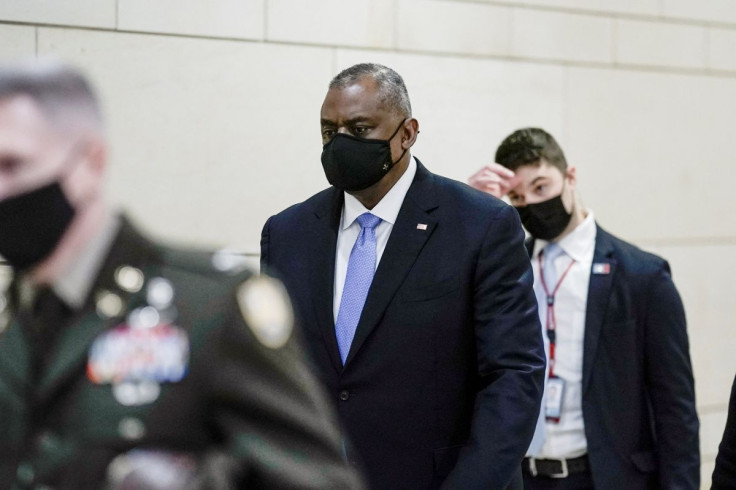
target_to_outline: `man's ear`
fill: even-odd
[[[104,139],[95,135],[86,137],[80,141],[79,154],[79,161],[71,171],[70,175],[65,178],[65,190],[69,199],[75,204],[93,200],[100,196],[103,191],[105,172],[107,161],[107,146]]]
[[[418,127],[419,127],[417,119],[411,118],[404,122],[402,126],[401,137],[401,141],[402,149],[409,149],[416,141],[419,131]]]
[[[107,146],[105,140],[101,137],[96,136],[91,138],[87,143],[87,147],[85,151],[85,156],[88,161],[88,165],[90,166],[90,170],[101,178],[106,170],[108,154]]]
[[[574,166],[568,166],[566,173],[566,180],[567,178],[569,184],[572,189],[575,189],[577,182],[576,171],[576,167]]]

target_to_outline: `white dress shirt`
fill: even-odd
[[[336,322],[340,306],[350,254],[360,232],[360,226],[356,221],[357,217],[368,211],[382,220],[375,229],[376,245],[376,268],[377,268],[407,192],[415,177],[417,166],[415,159],[410,156],[408,168],[389,191],[372,210],[366,209],[358,199],[346,192],[344,194],[344,203],[338,233],[336,250],[333,305],[333,315]]]
[[[558,459],[579,457],[587,453],[587,443],[585,435],[582,408],[582,390],[584,338],[588,291],[595,246],[596,228],[593,213],[588,210],[585,220],[570,233],[557,242],[564,252],[553,261],[559,279],[574,259],[574,262],[555,295],[556,334],[554,375],[565,380],[561,416],[558,423],[548,421],[544,424],[545,436],[541,452],[532,456],[542,459]],[[546,295],[540,280],[539,255],[548,242],[538,239],[535,243],[532,259],[534,278],[534,288],[539,306],[539,314],[547,345],[546,331],[547,309]],[[556,285],[547,285],[550,292]],[[544,412],[544,401],[541,408]]]
[[[109,252],[121,226],[121,218],[116,215],[107,215],[100,229],[83,247],[76,257],[57,278],[51,287],[55,294],[70,308],[74,310],[80,310],[84,307],[84,303]],[[22,276],[19,281],[19,302],[22,307],[30,307],[39,288],[26,276]]]

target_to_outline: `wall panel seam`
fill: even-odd
[[[501,55],[409,49],[399,49],[318,43],[278,41],[266,41],[236,37],[223,37],[204,35],[189,35],[132,30],[113,30],[106,28],[71,26],[63,26],[52,24],[29,24],[38,28],[47,28],[109,33],[115,35],[123,35],[128,34],[217,41],[224,41],[246,43],[272,44],[276,46],[296,46],[329,49],[342,49],[379,52],[393,52],[401,54],[432,56],[447,58],[474,59],[529,63],[535,64],[624,71],[703,76],[714,78],[736,79],[736,70],[679,67],[673,66],[626,63],[585,61],[511,55]],[[29,25],[28,23],[0,22],[0,25]]]
[[[546,12],[553,12],[577,15],[585,15],[599,17],[620,18],[630,20],[642,20],[673,24],[725,27],[732,29],[736,29],[736,22],[725,22],[697,19],[689,19],[680,17],[668,16],[664,14],[664,9],[660,1],[659,13],[651,14],[642,14],[613,11],[543,5],[527,4],[521,4],[513,2],[478,0],[443,0],[446,1],[464,3],[472,3],[505,7],[512,7],[527,10],[534,10]]]

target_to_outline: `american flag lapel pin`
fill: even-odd
[[[611,268],[609,263],[594,263],[592,267],[592,273],[595,274],[600,274],[605,275],[610,273]]]
[[[428,226],[427,224],[422,223],[418,223],[416,229],[419,230],[426,231]]]

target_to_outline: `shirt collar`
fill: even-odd
[[[405,172],[389,191],[373,209],[369,210],[363,206],[357,198],[345,192],[344,195],[344,203],[342,219],[342,229],[344,230],[351,226],[358,216],[368,212],[393,225],[396,220],[405,197],[414,179],[417,169],[417,165],[414,157],[410,157],[409,165]]]
[[[54,291],[66,304],[75,309],[81,309],[84,305],[85,300],[91,289],[100,268],[112,245],[114,239],[121,225],[119,216],[110,215],[97,233],[86,245],[78,257],[51,286]]]
[[[557,243],[566,254],[577,262],[582,262],[587,260],[591,257],[595,246],[596,230],[594,215],[592,210],[586,209],[587,216],[579,225],[559,241]],[[532,257],[536,258],[539,254],[549,242],[544,240],[535,239],[534,249]]]

